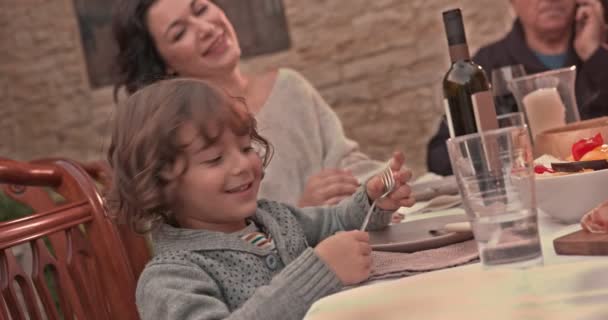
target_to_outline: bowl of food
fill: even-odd
[[[565,223],[576,223],[580,221],[584,214],[596,207],[608,198],[608,145],[604,143],[602,133],[591,133],[592,135],[574,142],[570,146],[570,155],[560,158],[549,155],[543,155],[535,160],[535,179],[537,207],[547,214]]]
[[[579,140],[593,137],[599,133],[604,137],[608,138],[608,117],[602,117],[573,123],[560,127],[544,131],[536,135],[534,143],[534,152],[535,156],[539,156],[547,154],[566,160],[573,160],[568,158],[570,157],[573,145]]]
[[[583,215],[608,199],[608,170],[595,170],[575,173],[561,174],[537,174],[535,183],[537,206],[540,210],[560,221],[564,223],[579,223]]]

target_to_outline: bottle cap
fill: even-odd
[[[443,11],[443,17],[444,25],[448,41],[448,45],[466,44],[466,37],[463,23],[462,14],[460,9],[451,9],[453,10]]]

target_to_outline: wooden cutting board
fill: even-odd
[[[601,234],[591,233],[584,230],[580,230],[555,239],[553,242],[556,253],[562,255],[608,255],[608,234]]]

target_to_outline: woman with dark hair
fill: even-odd
[[[268,138],[275,148],[274,162],[267,168],[259,196],[300,206],[334,204],[354,193],[360,183],[380,168],[382,163],[374,161],[359,151],[357,143],[346,137],[338,117],[308,81],[295,71],[288,69],[275,70],[261,74],[245,75],[241,70],[239,64],[241,52],[233,26],[219,7],[209,0],[123,0],[118,3],[114,24],[114,32],[119,48],[118,64],[119,77],[115,87],[115,92],[124,87],[129,95],[142,87],[162,79],[174,77],[188,77],[202,79],[224,89],[232,96],[243,97],[259,124],[260,133]]]

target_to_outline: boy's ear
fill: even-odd
[[[174,163],[169,163],[164,166],[159,173],[162,178],[167,181],[173,181],[181,175],[185,171],[186,167],[186,160],[182,157],[177,157]]]

